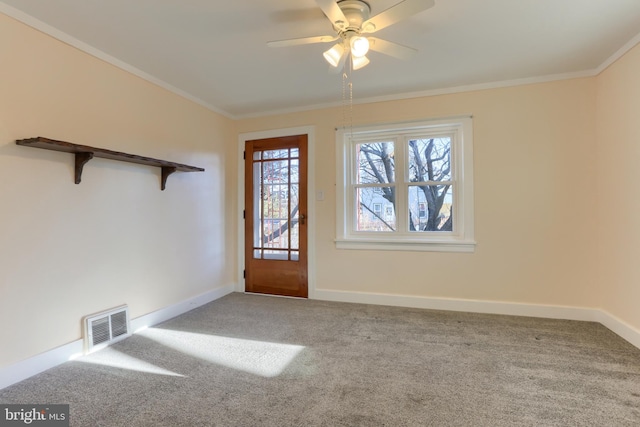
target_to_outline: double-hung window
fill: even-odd
[[[337,131],[337,247],[347,249],[371,249],[472,252],[475,248],[473,220],[473,142],[472,118],[467,116],[448,119],[342,129]]]

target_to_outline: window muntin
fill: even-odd
[[[344,189],[338,188],[338,212],[337,247],[343,248],[473,251],[473,234],[472,130],[470,117],[444,120],[363,128],[338,131],[338,181],[344,184]]]
[[[452,179],[451,152],[451,142],[454,136],[449,134],[428,133],[417,137],[410,135],[397,135],[392,138],[376,140],[360,139],[356,136],[351,143],[355,164],[351,165],[355,175],[352,182],[354,197],[353,201],[357,224],[353,231],[363,233],[391,232],[402,234],[420,232],[453,232],[453,203],[452,198],[454,183]],[[419,217],[419,204],[426,205],[424,220]],[[398,191],[403,191],[407,194],[401,198],[396,195]],[[406,217],[405,221],[398,222],[396,216]],[[396,177],[404,177],[403,181],[396,182]]]
[[[254,186],[259,189],[254,195],[254,208],[253,217],[256,224],[260,224],[254,231],[254,248],[253,255],[255,259],[289,259],[295,261],[299,261],[299,229],[298,225],[299,185],[299,148],[287,148],[285,149],[255,151],[253,158],[253,168]]]

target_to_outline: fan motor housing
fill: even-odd
[[[361,27],[363,22],[369,19],[371,11],[369,4],[361,0],[343,0],[338,2],[338,5],[349,22],[348,23],[345,28],[336,28],[340,31],[345,31],[349,29],[359,32],[361,31]]]

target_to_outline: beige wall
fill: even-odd
[[[235,235],[226,224],[235,221],[235,213],[225,199],[236,189],[227,184],[232,172],[225,164],[235,164],[235,152],[229,161],[228,142],[235,140],[234,122],[103,62],[0,14],[0,237],[0,367],[5,366],[81,338],[81,317],[127,302],[134,318],[234,282]],[[166,191],[160,191],[160,169],[94,158],[86,165],[80,186],[73,183],[73,155],[17,146],[15,139],[42,136],[204,167],[205,173],[176,173],[169,178]]]
[[[640,299],[640,274],[635,267],[634,244],[640,240],[639,203],[634,195],[639,180],[640,128],[636,117],[640,107],[640,50],[636,48],[598,77],[354,106],[353,125],[472,114],[474,118],[475,220],[477,247],[473,254],[418,252],[353,251],[335,249],[335,128],[343,125],[342,107],[231,121],[12,20],[0,14],[0,201],[0,323],[0,342],[6,343],[0,353],[0,368],[80,338],[80,319],[87,314],[128,302],[133,318],[237,281],[237,248],[237,133],[315,125],[314,187],[325,192],[325,200],[315,202],[316,289],[594,308],[602,308],[640,330],[640,313],[633,304]],[[38,135],[206,167],[205,173],[176,173],[169,178],[167,191],[160,192],[158,169],[97,159],[86,165],[82,185],[73,185],[72,155],[16,146],[14,140]],[[353,93],[358,96],[356,72]]]
[[[342,109],[338,108],[243,120],[238,123],[239,133],[306,125],[316,125],[315,189],[325,191],[325,200],[316,202],[316,235],[317,289],[497,301],[582,307],[596,307],[599,302],[594,292],[596,271],[595,260],[596,197],[595,78],[585,78],[550,83],[354,106],[354,125],[440,117],[471,113],[474,117],[475,217],[477,248],[474,254],[420,252],[349,251],[335,249],[335,199],[336,165],[334,128],[342,126]],[[358,75],[354,72],[354,89],[356,100]]]
[[[640,242],[640,45],[636,47],[598,76],[597,95],[598,141],[597,162],[594,166],[599,175],[598,196],[598,262],[599,267],[598,282],[601,287],[600,297],[603,309],[640,331],[640,266],[638,256]]]

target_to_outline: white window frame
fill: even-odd
[[[473,160],[473,128],[472,117],[468,115],[437,119],[433,119],[411,122],[356,127],[336,130],[337,175],[336,204],[337,211],[336,248],[341,249],[470,252],[475,251],[474,228]],[[408,214],[404,215],[406,208],[397,212],[397,232],[365,232],[355,230],[356,218],[355,193],[356,161],[355,146],[359,143],[386,138],[395,142],[395,166],[397,203],[398,207],[408,205],[406,191],[409,186],[407,169],[408,155],[406,148],[410,139],[434,137],[440,135],[451,136],[451,181],[453,185],[453,209],[454,223],[452,232],[408,232]]]

